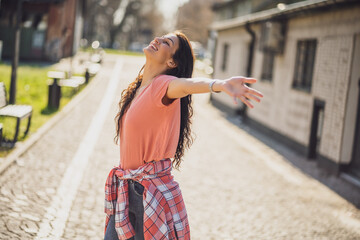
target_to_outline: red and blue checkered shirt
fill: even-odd
[[[119,167],[114,167],[110,172],[106,181],[105,190],[105,211],[106,215],[105,232],[109,222],[111,215],[115,214],[115,228],[120,240],[129,239],[135,235],[134,229],[130,222],[129,217],[128,184],[128,178],[140,182],[145,188],[143,195],[144,213],[144,240],[177,239],[186,240],[190,239],[190,231],[186,209],[178,183],[173,178],[171,174],[172,164],[170,158],[161,160],[147,163],[134,170],[124,170]],[[175,231],[177,235],[176,239]]]

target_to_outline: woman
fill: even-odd
[[[261,93],[248,87],[244,83],[253,83],[257,81],[251,78],[235,77],[221,81],[204,78],[192,78],[194,57],[190,43],[186,36],[178,31],[164,36],[155,38],[144,50],[146,61],[137,78],[123,93],[119,104],[120,110],[116,118],[116,134],[115,141],[120,140],[120,166],[112,169],[107,179],[105,189],[105,211],[107,215],[105,227],[105,239],[190,239],[190,232],[186,210],[178,184],[173,179],[171,172],[172,166],[179,168],[185,148],[189,148],[193,140],[191,136],[192,94],[223,91],[232,97],[236,105],[238,98],[252,109],[251,99],[260,102]]]

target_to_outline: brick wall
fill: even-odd
[[[232,76],[245,76],[246,74],[248,51],[249,53],[248,45],[250,41],[250,37],[244,28],[238,28],[236,29],[219,32],[215,55],[215,61],[214,78],[220,79],[224,79],[228,78]],[[221,102],[227,105],[233,109],[239,108],[239,105],[235,105],[232,100],[230,96],[225,93],[218,93],[211,96]],[[223,54],[223,45],[226,43],[229,47],[227,64],[225,72],[222,70]]]
[[[323,12],[314,13],[310,15],[289,19],[284,53],[275,57],[272,82],[262,81],[261,76],[263,53],[256,47],[254,58],[253,75],[260,81],[252,86],[263,92],[264,96],[261,104],[256,104],[255,108],[248,111],[249,116],[266,126],[290,138],[304,146],[308,146],[309,140],[314,98],[325,101],[325,115],[320,147],[320,153],[335,162],[340,162],[341,144],[344,127],[344,119],[351,66],[354,35],[360,32],[360,7],[354,7],[350,9],[340,9]],[[315,37],[318,41],[316,53],[312,89],[310,93],[292,89],[297,41]],[[215,66],[214,78],[224,78],[230,75],[239,75],[239,65],[235,66],[225,73],[221,73],[222,52],[221,43],[237,38],[237,44],[247,48],[248,42],[238,40],[243,38],[239,34],[244,34],[249,37],[243,26],[241,28],[219,32]],[[230,55],[231,64],[239,64],[239,56],[246,62],[247,54],[242,55],[238,49]],[[256,32],[258,38],[260,34],[260,24],[251,26]]]
[[[48,18],[47,41],[46,39],[47,48],[46,52],[50,59],[56,61],[63,57],[67,57],[73,54],[73,49],[74,30],[75,18],[75,14],[78,0],[67,0],[59,4],[52,4],[49,9]],[[67,30],[65,35],[64,33],[66,28]]]
[[[324,99],[326,103],[325,108],[325,116],[323,132],[320,148],[320,152],[325,156],[331,159],[338,160],[340,159],[341,142],[344,125],[344,120],[346,103],[346,99],[349,82],[349,77],[351,62],[353,42],[353,35],[348,35],[346,36],[334,36],[321,38],[319,42],[318,56],[316,66],[313,95],[319,98]]]
[[[284,54],[276,57],[274,67],[274,80],[270,83],[261,81],[253,86],[265,92],[265,106],[260,106],[249,112],[249,116],[261,122],[265,125],[287,136],[303,145],[308,147],[311,124],[313,104],[315,98],[325,101],[325,115],[319,153],[336,162],[340,162],[341,142],[344,125],[344,116],[352,55],[353,39],[355,33],[360,30],[360,7],[346,10],[338,10],[331,12],[312,14],[314,15],[289,20]],[[318,42],[317,47],[312,87],[312,91],[308,93],[296,90],[291,87],[293,79],[297,41],[309,38],[316,38]],[[254,68],[256,77],[260,80],[262,63],[262,52],[257,51]]]

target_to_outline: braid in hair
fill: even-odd
[[[174,168],[179,170],[185,150],[190,148],[194,140],[191,133],[192,118],[193,114],[192,101],[192,96],[191,94],[181,98],[181,109],[180,134],[176,151],[174,158],[172,161]],[[175,76],[179,78],[191,78],[192,76],[195,58],[192,49],[190,41],[183,33],[177,31],[173,33],[179,38],[179,47],[173,56],[173,60],[177,63],[177,67],[167,70],[164,74]],[[116,130],[115,143],[119,140],[121,124],[121,119],[123,116],[134,97],[137,89],[140,87],[142,79],[141,71],[144,69],[144,65],[135,81],[131,83],[127,89],[122,92],[121,100],[119,104],[120,112],[116,116]]]
[[[119,108],[120,110],[115,117],[116,129],[116,134],[114,138],[115,143],[119,143],[118,142],[120,136],[121,126],[122,117],[126,112],[135,95],[137,90],[140,86],[142,82],[143,75],[141,73],[145,66],[145,64],[140,70],[137,77],[134,81],[129,84],[128,88],[123,90],[121,94],[121,99],[119,103]]]

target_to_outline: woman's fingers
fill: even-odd
[[[260,102],[261,101],[259,97],[258,99],[258,97],[253,95],[250,93],[245,93],[244,96],[249,99],[256,100],[254,101]]]
[[[229,81],[229,85],[227,85],[227,90],[229,90],[229,95],[231,95],[235,104],[238,104],[237,99],[238,98],[247,106],[250,108],[254,108],[254,107],[250,100],[253,100],[257,102],[260,102],[263,95],[260,91],[254,89],[247,86],[246,83],[251,84],[257,82],[257,80],[253,78],[235,77],[234,77]]]
[[[254,89],[251,88],[250,87],[248,92],[253,95],[255,95],[259,97],[263,97],[263,94],[260,92]]]
[[[243,78],[243,82],[246,83],[253,84],[251,83],[255,83],[258,81],[256,79],[252,78]]]
[[[245,104],[249,107],[252,108],[254,107],[248,99],[243,96],[245,95],[241,95],[239,96],[235,94],[233,97],[234,103],[237,104],[238,104],[237,102],[237,98],[238,98]]]
[[[259,91],[249,87],[244,83],[253,83],[257,81],[256,79],[249,79],[245,78],[240,86],[240,90],[241,88],[245,88],[245,91],[251,93],[253,95],[255,95],[259,97],[263,97],[263,94]]]
[[[247,100],[243,95],[242,97],[241,95],[240,100],[249,107],[251,108],[255,107],[249,102],[251,101]]]

